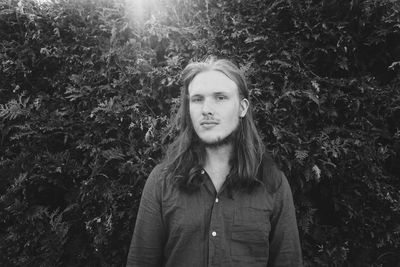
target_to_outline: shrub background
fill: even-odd
[[[5,266],[124,266],[143,185],[150,171],[161,160],[164,150],[175,134],[170,119],[179,104],[179,73],[190,60],[200,59],[211,54],[236,61],[248,77],[256,120],[266,145],[289,178],[294,193],[298,220],[306,266],[395,266],[400,260],[400,13],[400,1],[382,0],[265,1],[261,0],[147,0],[139,7],[131,1],[55,1],[39,5],[33,1],[0,0],[0,265]]]

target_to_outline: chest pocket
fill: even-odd
[[[245,265],[248,266],[259,266],[250,264],[251,263],[265,263],[265,267],[268,259],[269,244],[268,240],[270,229],[269,214],[271,213],[267,210],[259,209],[252,207],[240,207],[235,210],[231,232],[231,248],[230,248],[232,259],[236,261],[245,262],[251,265]]]

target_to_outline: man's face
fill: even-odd
[[[197,74],[188,86],[189,96],[189,106],[191,119],[194,129],[198,136],[205,144],[210,145],[217,144],[229,136],[238,126],[240,117],[243,117],[247,111],[248,105],[248,99],[240,99],[237,84],[220,71],[208,71]]]

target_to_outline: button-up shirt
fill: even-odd
[[[217,266],[221,267],[302,266],[301,251],[291,190],[286,177],[276,167],[270,166],[264,167],[263,178],[260,186],[250,193],[237,191],[228,195],[227,188],[223,185],[218,193],[208,175],[203,169],[200,174],[203,180],[199,190],[193,193],[184,192],[165,177],[162,166],[158,165],[151,173],[144,188],[126,266],[145,267],[157,266],[176,267],[207,267]]]

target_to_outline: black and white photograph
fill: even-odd
[[[18,0],[0,0],[0,266],[9,267],[335,267],[400,267],[400,0]]]

